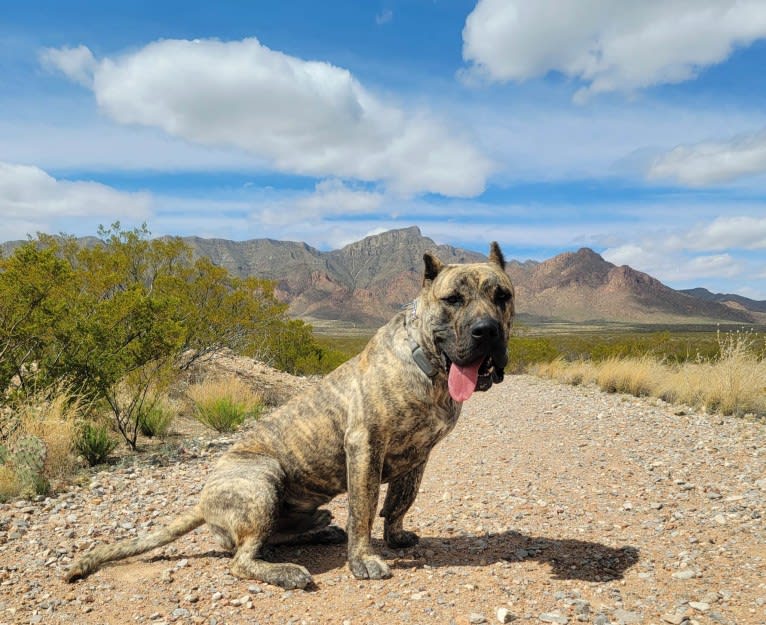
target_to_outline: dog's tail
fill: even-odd
[[[106,562],[118,560],[143,553],[171,542],[185,534],[202,525],[205,521],[200,509],[197,507],[190,512],[179,517],[164,528],[146,535],[109,545],[102,545],[97,547],[77,561],[64,575],[64,579],[69,582],[85,577],[97,569]]]

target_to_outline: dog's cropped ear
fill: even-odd
[[[425,285],[433,281],[444,266],[440,259],[434,255],[428,252],[424,254],[423,259],[425,264],[425,268],[423,284]]]
[[[505,270],[505,260],[502,252],[497,242],[493,241],[490,246],[489,262],[493,263],[497,265],[502,269]]]

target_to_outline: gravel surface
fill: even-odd
[[[288,591],[235,578],[228,573],[229,560],[203,527],[163,549],[106,567],[83,581],[68,585],[59,578],[72,559],[100,542],[129,537],[161,525],[194,502],[213,463],[234,438],[196,437],[170,453],[142,455],[131,464],[96,473],[85,485],[55,498],[0,506],[0,623],[156,624],[331,624],[468,623],[720,624],[766,625],[766,428],[763,423],[682,411],[659,401],[604,394],[594,388],[571,387],[527,376],[513,376],[487,393],[476,393],[466,404],[457,429],[434,450],[421,489],[405,525],[421,534],[421,543],[414,548],[394,552],[383,547],[381,522],[374,527],[376,543],[393,568],[392,580],[360,582],[349,575],[343,546],[282,548],[274,556],[304,564],[315,576],[316,590]],[[346,522],[345,498],[338,498],[330,506],[340,524]]]

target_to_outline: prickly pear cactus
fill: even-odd
[[[48,491],[48,483],[43,473],[47,450],[44,442],[39,437],[32,435],[20,437],[15,443],[13,451],[9,459],[13,465],[14,471],[22,487],[22,493],[27,495],[44,494]]]

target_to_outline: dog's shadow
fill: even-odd
[[[622,579],[625,572],[638,562],[640,552],[636,547],[626,546],[615,548],[596,542],[568,539],[528,536],[515,531],[508,531],[477,536],[465,535],[451,537],[423,536],[416,547],[400,550],[391,550],[381,541],[373,541],[377,550],[382,553],[393,569],[416,568],[425,565],[435,568],[458,566],[485,566],[499,562],[516,562],[533,561],[550,566],[554,579],[602,582]],[[317,574],[344,567],[346,559],[346,549],[344,545],[326,546],[276,547],[268,558],[273,561],[290,561],[305,565],[312,573]]]

